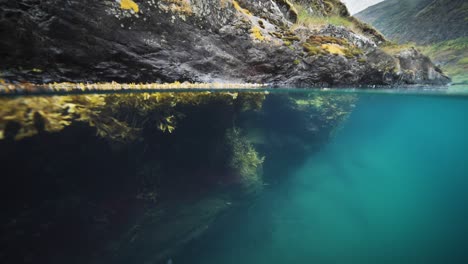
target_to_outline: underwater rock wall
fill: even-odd
[[[259,93],[169,93],[158,93],[25,97],[1,97],[0,126],[0,159],[2,163],[2,183],[0,189],[2,208],[0,226],[0,262],[5,263],[163,263],[188,242],[201,235],[220,214],[249,202],[267,186],[283,180],[268,177],[270,171],[283,171],[285,177],[308,156],[303,154],[316,151],[347,117],[357,103],[354,95],[282,95]]]
[[[317,18],[330,18],[343,22],[344,26],[338,25],[339,30],[351,32],[376,40],[378,44],[385,41],[376,31],[351,17],[341,2],[316,0],[305,1],[269,0],[250,1],[238,0],[152,0],[148,1],[132,0],[81,1],[35,0],[8,0],[0,2],[0,25],[2,36],[8,36],[0,40],[1,78],[11,82],[28,82],[43,83],[58,81],[85,82],[113,81],[126,82],[213,82],[218,81],[264,83],[273,85],[305,87],[310,86],[336,86],[353,84],[372,85],[384,85],[416,83],[429,84],[446,84],[450,80],[439,71],[434,74],[426,75],[416,81],[396,70],[397,59],[390,55],[389,66],[369,62],[381,60],[378,46],[370,48],[355,47],[357,52],[346,54],[342,49],[355,48],[351,41],[341,35],[341,43],[350,42],[345,45],[324,41],[313,46],[307,42],[307,38],[322,35],[317,29],[325,25],[316,22]],[[306,17],[312,17],[308,23],[303,23]],[[298,8],[307,11],[299,13]],[[407,70],[420,71],[416,68]]]

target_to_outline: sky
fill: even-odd
[[[370,6],[378,3],[384,1],[382,0],[340,0],[346,4],[351,14],[355,14],[361,11]]]

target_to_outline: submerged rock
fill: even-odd
[[[299,17],[295,5],[306,7],[307,15],[320,17],[339,16],[351,23],[355,21],[339,1],[309,0],[305,1],[269,0],[248,1],[244,0],[207,0],[177,1],[167,0],[131,1],[109,0],[101,1],[8,0],[0,2],[0,21],[2,36],[7,36],[0,40],[1,76],[8,81],[52,82],[57,81],[87,82],[110,81],[133,82],[171,82],[175,81],[204,82],[220,81],[266,83],[273,85],[304,87],[326,85],[332,86],[365,84],[376,85],[387,85],[403,83],[445,84],[450,81],[422,55],[406,56],[403,64],[401,58],[382,53],[375,40],[380,38],[370,30],[360,30],[365,33],[353,32],[350,28],[329,26],[318,30],[307,27],[298,27]],[[309,36],[332,36],[342,40],[341,44],[324,42],[314,46],[306,46]],[[418,73],[416,77],[397,70],[406,66],[411,64],[411,70]],[[383,57],[386,63],[376,63]]]
[[[58,96],[0,97],[0,158],[3,162],[0,194],[2,209],[0,220],[0,263],[23,263],[25,255],[35,263],[101,263],[165,263],[171,258],[178,264],[177,253],[188,243],[199,238],[222,216],[233,210],[244,210],[267,188],[271,188],[287,178],[327,141],[354,109],[357,97],[351,94],[279,93],[216,92],[105,94]]]

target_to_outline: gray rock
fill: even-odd
[[[408,84],[432,84],[436,83],[443,84],[451,79],[442,73],[441,69],[434,65],[429,58],[425,56],[415,49],[411,48],[400,52],[396,57],[398,60],[398,73],[404,81]]]
[[[220,81],[268,83],[274,86],[295,86],[300,87],[328,85],[332,86],[353,85],[385,85],[403,83],[445,84],[450,81],[423,55],[401,55],[395,58],[381,52],[369,37],[363,36],[345,28],[329,26],[318,32],[302,28],[300,41],[284,39],[292,34],[290,27],[295,20],[294,10],[283,0],[232,1],[228,0],[198,0],[176,2],[168,0],[134,0],[139,6],[138,12],[121,8],[119,0],[0,0],[0,26],[2,37],[0,41],[0,75],[8,81],[50,82],[55,81],[90,82],[107,81],[130,82],[169,82],[178,81],[203,82]],[[333,54],[309,55],[303,47],[308,35],[318,35],[341,37],[364,51],[362,55],[354,57]],[[314,7],[322,15],[327,15],[321,0],[309,0],[305,2]],[[385,75],[387,69],[397,69],[394,73]],[[345,9],[340,9],[339,14],[348,15]],[[414,71],[415,75],[408,75],[408,70]],[[382,57],[386,63],[379,62]]]

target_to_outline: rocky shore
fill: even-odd
[[[359,85],[403,85],[418,84],[441,85],[449,83],[450,79],[424,56],[416,51],[404,51],[396,55],[388,54],[380,48],[387,42],[377,31],[350,16],[346,8],[340,1],[332,0],[260,0],[256,1],[238,0],[151,0],[147,1],[131,0],[78,1],[38,0],[6,0],[0,2],[0,26],[3,37],[0,41],[0,78],[10,83],[93,82],[115,81],[124,83],[165,82],[202,82],[257,83],[288,87]]]

